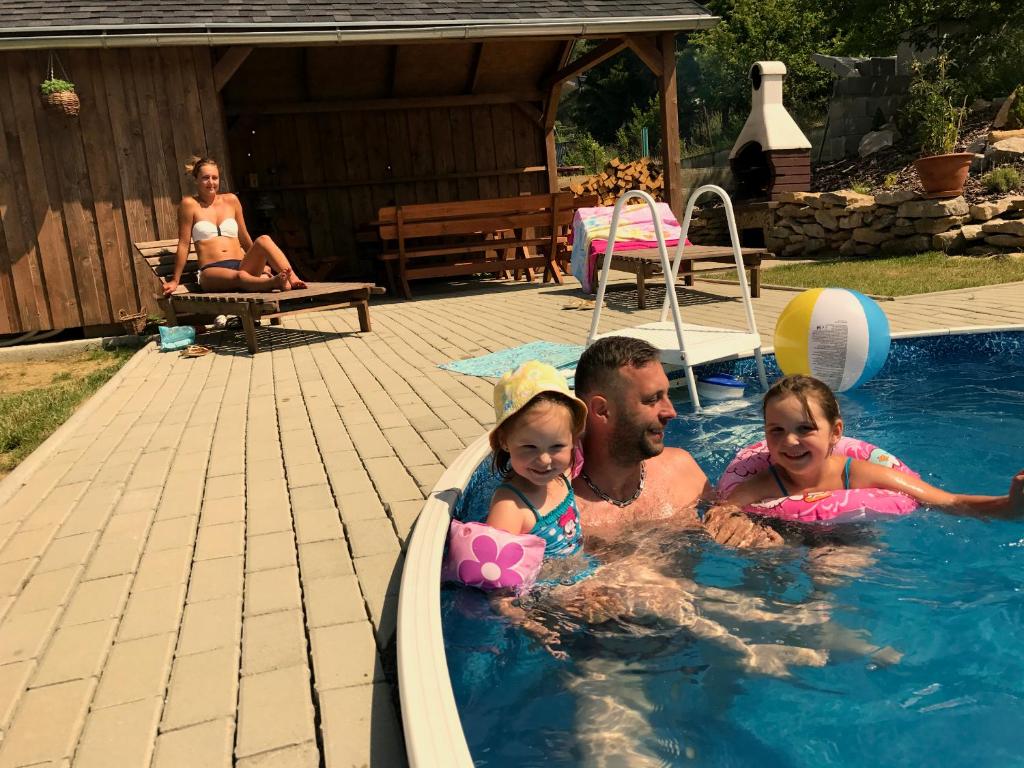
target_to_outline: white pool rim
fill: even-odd
[[[397,653],[400,699],[408,760],[411,768],[472,768],[473,764],[454,699],[443,641],[440,609],[441,563],[453,507],[478,466],[490,453],[488,434],[484,433],[461,453],[440,478],[424,503],[408,545],[401,583],[397,622]]]
[[[454,699],[444,646],[440,615],[441,562],[453,507],[479,464],[489,455],[490,447],[485,432],[464,450],[443,474],[427,498],[409,541],[401,582],[397,623],[397,653],[400,699],[408,760],[411,768],[472,768],[473,764]],[[892,339],[923,338],[948,335],[1024,331],[1023,325],[995,325],[892,333]],[[772,349],[767,346],[763,351],[768,354]]]

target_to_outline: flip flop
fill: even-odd
[[[581,310],[594,309],[596,305],[596,300],[588,299],[576,298],[561,307],[566,310]]]
[[[192,358],[204,356],[212,351],[211,347],[195,344],[189,346],[181,351],[180,356],[187,358]]]

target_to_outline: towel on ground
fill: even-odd
[[[496,378],[530,360],[538,360],[549,364],[556,368],[568,371],[574,368],[585,347],[581,345],[556,343],[544,341],[538,341],[468,359],[455,360],[438,365],[444,369],[475,376]]]

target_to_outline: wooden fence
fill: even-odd
[[[191,190],[181,162],[195,151],[226,156],[220,101],[213,86],[209,49],[203,48],[138,48],[127,50],[71,50],[60,54],[82,103],[78,118],[49,111],[43,105],[38,92],[46,67],[45,52],[0,53],[0,334],[116,323],[118,310],[137,311],[141,307],[152,308],[153,278],[135,268],[130,242],[175,236],[177,202]]]

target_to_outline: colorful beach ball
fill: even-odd
[[[850,390],[870,380],[882,367],[888,354],[891,339],[888,319],[879,305],[872,299],[854,290],[835,288],[818,288],[805,291],[790,301],[777,320],[775,331],[775,353],[779,367],[786,375],[801,374],[814,376],[827,384],[835,391]]]

